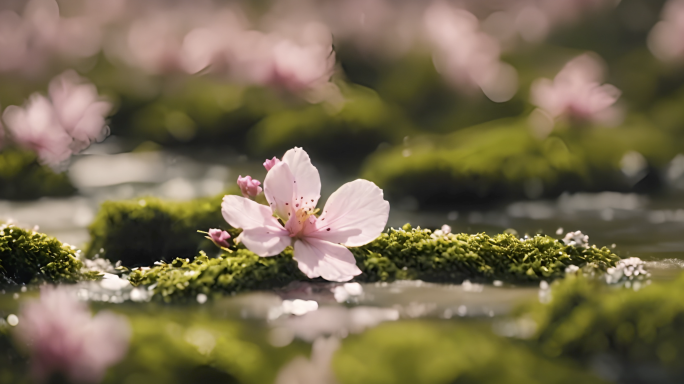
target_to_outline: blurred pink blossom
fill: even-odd
[[[99,95],[95,86],[79,76],[75,71],[70,70],[51,80],[49,87],[49,94],[55,109],[58,120],[67,133],[73,137],[72,148],[76,153],[86,148],[93,142],[103,140],[110,132],[104,120],[112,108],[112,104],[104,99]]]
[[[500,54],[501,50],[497,40],[480,30],[479,21],[473,14],[462,9],[455,8],[441,0],[431,4],[426,10],[424,16],[424,22],[427,38],[434,47],[433,60],[436,69],[454,84],[461,87],[479,87],[493,101],[500,102],[509,100],[517,90],[517,73],[513,67],[500,61]]]
[[[617,111],[612,107],[620,96],[620,91],[614,86],[607,84],[601,84],[603,73],[601,63],[596,59],[586,54],[577,57],[566,64],[553,80],[545,79],[537,79],[531,86],[531,102],[543,110],[554,119],[565,117],[585,121],[610,124],[617,118]]]
[[[73,140],[60,124],[58,120],[52,103],[44,96],[36,93],[31,96],[24,107],[8,106],[3,113],[3,117],[7,131],[11,137],[12,141],[21,146],[35,151],[41,163],[58,168],[68,160],[72,154],[71,145]]]
[[[662,21],[658,22],[651,31],[648,40],[649,47],[653,54],[660,59],[666,61],[678,59],[684,59],[684,0],[669,0],[666,4],[662,12]]]
[[[248,176],[242,177],[241,174],[238,178],[237,183],[244,197],[251,197],[251,198],[255,197],[262,192],[262,188],[260,186],[261,183],[257,180],[250,177],[252,176]]]
[[[7,107],[3,114],[6,130],[12,141],[18,145],[35,151],[41,163],[58,169],[67,162],[71,155],[77,153],[86,148],[94,141],[102,139],[109,133],[104,119],[112,105],[98,96],[96,88],[72,71],[68,71],[51,81],[49,88],[50,99],[35,92],[23,107],[13,106]]]
[[[39,300],[27,302],[21,309],[15,335],[16,341],[30,352],[32,373],[40,381],[47,381],[52,374],[61,373],[74,382],[96,383],[100,381],[109,367],[122,359],[127,351],[130,334],[130,328],[125,318],[102,310],[94,318],[85,304],[77,300],[69,290],[44,285]]]

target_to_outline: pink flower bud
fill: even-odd
[[[211,240],[216,246],[223,248],[227,248],[231,245],[226,241],[231,237],[229,233],[220,229],[209,229],[207,238]]]
[[[261,183],[257,180],[252,179],[251,176],[245,176],[244,178],[240,175],[238,178],[237,183],[240,188],[242,193],[244,197],[254,197],[258,195],[258,194],[262,192],[262,188],[260,186]]]
[[[273,157],[272,159],[267,159],[263,164],[266,170],[269,171],[277,164],[281,162],[280,161],[277,157]]]

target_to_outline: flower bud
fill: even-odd
[[[220,229],[209,229],[207,238],[211,240],[216,246],[223,248],[227,248],[231,245],[226,241],[231,237],[228,232]]]
[[[266,170],[269,171],[277,164],[281,162],[280,161],[277,157],[273,157],[272,159],[267,159],[263,164]]]
[[[257,180],[251,178],[251,176],[245,176],[244,178],[240,175],[238,178],[237,183],[240,188],[242,193],[244,197],[248,197],[252,198],[256,196],[263,191],[260,185],[261,183]]]

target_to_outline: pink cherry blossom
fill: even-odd
[[[332,281],[347,281],[361,273],[351,252],[346,248],[364,245],[378,237],[386,225],[389,213],[389,203],[383,199],[383,191],[371,182],[359,179],[345,184],[330,196],[319,217],[315,216],[317,203],[320,197],[321,184],[318,170],[312,165],[307,153],[302,148],[293,148],[286,153],[281,161],[269,171],[264,182],[264,191],[269,207],[239,196],[225,196],[222,205],[223,216],[231,226],[243,229],[240,240],[251,251],[262,257],[277,255],[290,245],[294,246],[294,257],[301,271],[311,278],[320,277]]]
[[[50,81],[49,98],[37,93],[32,94],[23,107],[8,106],[2,116],[12,140],[18,145],[35,151],[40,162],[58,169],[64,166],[72,154],[77,153],[88,147],[94,141],[101,140],[109,133],[104,119],[111,108],[111,104],[99,97],[95,86],[87,82],[72,71],[68,71]]]
[[[36,152],[40,162],[54,167],[58,167],[66,162],[72,154],[70,147],[73,141],[71,137],[63,128],[59,122],[53,106],[47,98],[37,93],[31,96],[24,107],[10,106],[5,109],[3,116],[7,131],[14,142],[20,146],[30,149]]]
[[[248,176],[242,177],[241,174],[238,178],[237,183],[240,188],[242,193],[244,197],[252,197],[252,198],[256,196],[262,192],[262,188],[260,187],[261,183],[257,180],[250,177],[252,176]]]
[[[226,241],[231,237],[228,232],[220,229],[209,229],[207,238],[211,240],[216,245],[223,248],[227,248],[231,245]]]
[[[620,91],[614,86],[607,84],[601,85],[602,77],[602,69],[600,63],[590,55],[581,55],[567,63],[552,81],[548,79],[538,79],[532,84],[531,93],[531,101],[547,113],[553,118],[566,117],[587,121],[600,122],[608,122],[614,119],[616,111],[610,107],[616,102],[620,95]]]
[[[87,148],[93,141],[100,141],[108,135],[108,129],[105,120],[113,105],[99,96],[96,87],[92,84],[88,83],[72,70],[65,72],[51,81],[49,87],[49,94],[55,108],[56,114],[61,124],[69,135],[73,136],[74,142],[71,147],[77,152]]]
[[[46,286],[42,287],[40,299],[29,302],[23,306],[19,314],[19,323],[16,329],[15,338],[21,346],[25,346],[30,354],[32,371],[37,380],[44,381],[54,374],[60,373],[66,376],[70,381],[79,382],[95,383],[100,381],[109,367],[123,358],[127,350],[130,336],[130,329],[126,319],[103,310],[93,317],[85,304],[77,300],[71,291],[64,288],[55,288]]]
[[[666,61],[682,60],[684,57],[684,43],[681,38],[684,34],[684,0],[670,0],[664,5],[662,13],[662,20],[655,25],[649,34],[648,45],[653,54],[660,59]]]
[[[281,162],[280,161],[277,157],[273,157],[272,159],[267,159],[263,164],[266,170],[269,171],[277,164]]]

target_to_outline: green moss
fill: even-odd
[[[14,226],[3,225],[0,230],[0,284],[25,284],[33,282],[75,282],[84,278],[93,278],[96,274],[90,273],[84,275],[80,271],[82,263],[77,257],[76,249],[44,234],[22,229]]]
[[[619,258],[608,249],[595,247],[577,248],[547,236],[538,235],[524,241],[511,234],[499,234],[495,236],[484,234],[451,234],[435,237],[429,229],[412,229],[408,223],[400,230],[391,229],[367,245],[351,249],[364,273],[358,279],[368,281],[385,281],[399,279],[419,279],[429,281],[461,281],[465,279],[472,279],[490,281],[495,279],[514,282],[529,282],[555,279],[563,276],[565,268],[570,265],[582,266],[590,264],[601,270],[615,265]]]
[[[197,253],[201,244],[210,244],[197,230],[226,227],[227,225],[221,215],[220,206],[223,195],[186,202],[165,201],[152,197],[132,200],[104,202],[97,216],[90,227],[91,242],[86,251],[87,258],[98,254],[113,261],[121,261],[126,266],[147,266],[159,260],[170,261],[177,257],[186,257]],[[233,230],[233,237],[238,233]],[[101,249],[106,252],[103,256]]]
[[[565,191],[630,190],[634,183],[622,174],[620,162],[626,153],[634,151],[644,156],[650,166],[656,168],[664,166],[677,152],[669,135],[639,117],[631,116],[623,126],[616,128],[582,127],[560,127],[545,139],[534,137],[526,118],[497,120],[442,136],[424,135],[409,139],[404,145],[377,152],[367,159],[361,176],[373,181],[390,193],[411,195],[424,202],[449,201],[456,199],[507,198],[525,197],[526,185],[542,185],[542,194],[552,196]]]
[[[581,275],[560,281],[552,286],[552,300],[546,304],[529,304],[517,309],[517,316],[534,321],[538,328],[531,341],[549,356],[566,356],[591,364],[595,359],[608,357],[623,367],[627,374],[640,375],[646,374],[646,381],[656,380],[657,376],[649,375],[649,367],[662,367],[680,380],[668,382],[678,382],[684,379],[684,370],[680,364],[684,351],[684,303],[681,299],[681,292],[684,288],[684,275],[672,282],[650,284],[638,290],[609,287],[599,281]]]
[[[433,236],[430,230],[412,229],[407,223],[402,230],[391,229],[372,242],[364,246],[351,249],[363,274],[357,277],[358,281],[376,282],[403,279],[420,279],[428,281],[460,282],[466,279],[482,281],[491,281],[495,279],[519,283],[534,282],[562,277],[567,265],[590,265],[600,270],[613,266],[620,259],[605,248],[576,248],[546,236],[537,236],[523,241],[510,234],[503,234],[492,237],[485,234],[451,234],[444,236]],[[164,264],[148,269],[135,269],[129,277],[133,284],[154,285],[154,293],[156,298],[164,301],[194,299],[198,293],[210,294],[231,293],[284,286],[293,281],[305,281],[310,280],[300,272],[289,248],[276,257],[262,258],[243,248],[212,259],[203,254],[191,260],[178,258],[169,264]]]
[[[483,329],[470,324],[443,322],[416,321],[383,324],[360,335],[348,338],[334,357],[333,367],[340,384],[389,384],[412,383],[432,384],[457,383],[601,383],[600,379],[565,362],[546,358],[523,345],[500,338]]]
[[[197,294],[202,293],[209,295],[224,293],[230,293],[270,288],[283,286],[295,280],[306,280],[306,276],[300,272],[292,256],[291,250],[287,250],[278,256],[263,258],[243,248],[233,253],[210,259],[203,253],[192,260],[178,258],[169,264],[163,264],[147,270],[137,269],[131,272],[129,279],[133,285],[147,284],[155,284],[154,291],[156,298],[166,301],[187,299],[194,300]]]
[[[14,149],[4,149],[0,154],[0,199],[19,200],[27,200],[36,199],[45,196],[70,196],[76,191],[65,173],[56,173],[48,167],[39,164],[34,153],[30,151]]]

